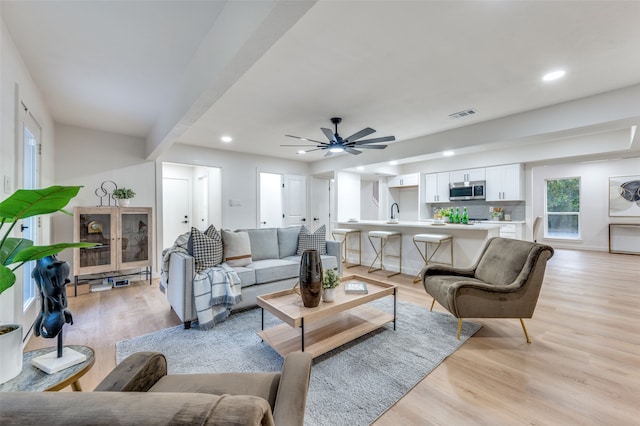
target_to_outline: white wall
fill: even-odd
[[[100,199],[95,192],[104,181],[113,181],[119,187],[132,188],[136,195],[131,201],[131,207],[151,207],[157,217],[155,194],[155,169],[154,162],[146,160],[144,156],[145,142],[143,138],[105,132],[72,126],[56,125],[56,144],[55,159],[56,169],[55,182],[60,185],[82,185],[83,187],[76,198],[70,202],[70,206],[100,206]],[[60,215],[54,218],[54,230],[53,237],[55,242],[73,241],[73,222],[72,217]],[[68,261],[73,268],[73,258],[71,250],[61,253],[59,258]],[[153,241],[157,242],[157,226],[160,222],[154,217],[153,222]],[[158,256],[155,252],[154,263],[154,270],[158,270]],[[106,198],[102,204],[107,205]]]
[[[0,200],[4,199],[21,186],[23,168],[17,165],[19,136],[22,131],[21,117],[24,111],[18,108],[21,100],[28,107],[30,112],[42,128],[41,135],[42,151],[40,177],[42,186],[51,186],[54,182],[54,128],[53,121],[38,89],[32,79],[2,19],[0,20]],[[0,322],[22,323],[27,331],[34,318],[22,318],[22,286],[20,282],[0,295]],[[49,215],[41,218],[41,244],[51,243],[51,224]],[[4,177],[9,178],[10,188],[4,188]]]
[[[175,144],[157,160],[188,164],[217,167],[221,168],[222,190],[222,227],[232,229],[257,227],[258,215],[258,176],[260,172],[303,175],[308,175],[308,164],[271,157],[259,156],[228,151],[215,150],[179,144]],[[158,194],[159,204],[161,206],[161,194]],[[234,200],[234,206],[230,206],[230,200]]]
[[[581,203],[580,208],[581,240],[575,241],[551,239],[542,239],[542,241],[558,248],[572,248],[588,250],[608,251],[608,223],[640,223],[640,217],[609,217],[609,177],[640,174],[640,157],[629,159],[579,163],[572,163],[533,167],[531,171],[531,201],[528,209],[531,213],[531,217],[544,216],[545,179],[580,177],[581,181]]]

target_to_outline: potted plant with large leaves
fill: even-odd
[[[0,203],[0,294],[13,286],[16,281],[15,271],[27,262],[37,260],[48,256],[57,254],[67,248],[87,248],[96,244],[83,242],[77,243],[61,243],[44,246],[37,246],[29,239],[10,237],[13,230],[19,220],[35,216],[53,213],[59,211],[70,214],[62,209],[78,194],[81,186],[53,186],[43,189],[20,189]],[[22,340],[22,327],[17,324],[0,325],[0,339],[5,339],[9,342],[3,341],[0,345],[4,350],[0,353],[0,383],[7,381],[19,374],[22,369],[22,353],[20,344]]]

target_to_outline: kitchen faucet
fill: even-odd
[[[397,214],[399,214],[399,207],[397,203],[393,203],[391,206],[391,220],[396,219],[396,216],[394,214],[394,206],[395,206],[397,210]]]

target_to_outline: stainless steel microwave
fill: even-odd
[[[449,198],[451,200],[468,200],[485,199],[486,196],[485,191],[485,181],[474,181],[470,182],[450,183]]]

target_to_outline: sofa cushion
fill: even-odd
[[[251,249],[252,261],[267,259],[275,259],[279,258],[278,237],[276,228],[266,228],[262,229],[251,229],[247,230],[249,236]]]
[[[160,378],[148,392],[203,393],[217,395],[229,394],[236,395],[253,395],[267,400],[272,408],[276,403],[276,397],[281,376],[281,373],[254,373],[250,374],[229,372],[212,374],[208,373],[176,374],[166,375]]]
[[[298,246],[298,242],[301,226],[291,226],[293,227],[281,228],[277,228],[277,232],[279,252],[279,258],[284,258],[290,256],[296,255]]]
[[[300,229],[297,252],[296,254],[300,255],[306,250],[310,249],[317,250],[320,255],[326,254],[326,230],[325,225],[321,225],[313,234],[304,226]]]
[[[253,262],[247,267],[255,270],[255,278],[256,284],[261,284],[296,277],[299,275],[299,261],[297,262],[285,259],[266,259]]]
[[[246,266],[252,262],[250,239],[247,231],[245,230],[232,231],[223,229],[222,232],[222,237],[224,248],[224,262],[233,267],[240,266]]]
[[[241,267],[233,267],[233,269],[238,275],[241,281],[241,288],[244,287],[250,286],[256,283],[256,277],[255,270],[248,267],[245,266]]]
[[[212,225],[203,233],[196,228],[192,226],[188,242],[188,248],[189,254],[193,256],[195,260],[195,271],[199,272],[210,267],[216,266],[222,263],[223,253],[223,246],[221,237],[218,231]]]

